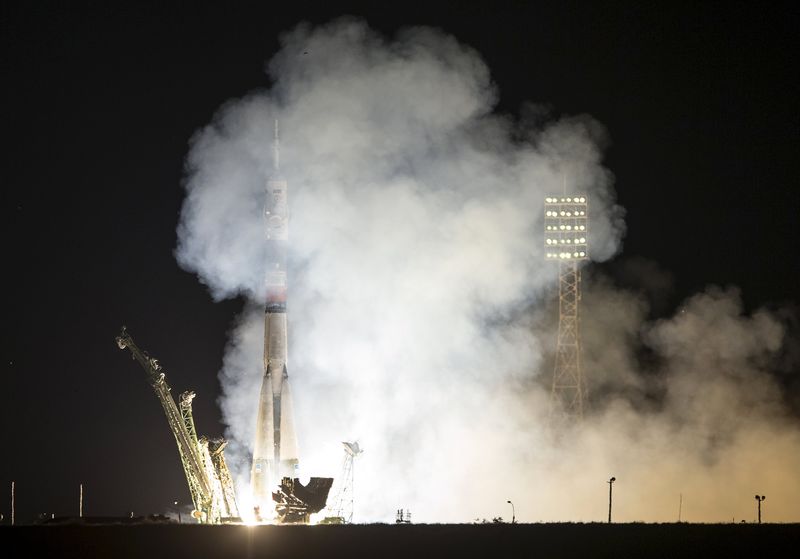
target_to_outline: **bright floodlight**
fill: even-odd
[[[554,253],[547,250],[545,258],[571,261],[588,259],[588,245],[587,241],[588,225],[588,213],[587,198],[581,195],[565,197],[545,196],[545,209],[544,213],[546,234],[545,241],[546,248],[550,248],[554,245],[569,245],[573,249],[569,252]]]

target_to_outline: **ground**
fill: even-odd
[[[556,524],[416,525],[276,526],[211,526],[159,524],[82,526],[77,525],[0,527],[0,541],[5,549],[24,549],[24,556],[79,557],[211,558],[268,557],[272,558],[341,557],[460,557],[502,558],[526,557],[595,559],[609,557],[785,557],[800,541],[800,524],[581,524]]]

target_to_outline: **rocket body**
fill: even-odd
[[[275,168],[273,177],[268,180],[266,186],[266,203],[264,213],[267,249],[265,325],[264,330],[264,374],[260,392],[251,477],[254,505],[265,511],[273,500],[271,494],[284,476],[297,477],[299,464],[297,440],[294,427],[292,401],[288,378],[287,316],[286,312],[287,284],[286,264],[288,233],[287,183],[278,174],[277,147],[277,127],[276,123]]]

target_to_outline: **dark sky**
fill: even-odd
[[[711,284],[740,286],[748,309],[800,301],[798,257],[798,96],[796,50],[797,11],[741,5],[637,2],[612,8],[580,2],[516,2],[497,7],[459,2],[449,4],[368,3],[331,6],[322,10],[301,1],[270,11],[267,1],[237,8],[202,9],[187,3],[184,9],[77,7],[46,8],[44,2],[2,6],[4,303],[2,345],[0,511],[8,517],[10,480],[17,481],[18,518],[24,521],[43,511],[64,515],[76,513],[79,482],[86,485],[85,511],[92,515],[163,512],[174,499],[189,500],[178,456],[162,411],[141,370],[113,343],[120,326],[126,323],[136,340],[165,364],[175,395],[189,388],[196,390],[195,413],[200,433],[220,434],[217,379],[227,330],[242,301],[214,303],[195,277],[179,269],[173,257],[186,143],[225,100],[270,85],[262,67],[278,47],[278,34],[303,20],[320,24],[344,13],[361,16],[385,34],[413,24],[437,25],[484,55],[500,92],[499,111],[516,115],[525,101],[548,104],[556,114],[590,113],[607,127],[611,141],[605,164],[615,175],[619,201],[627,210],[628,231],[622,256],[602,268],[624,283],[626,263],[637,257],[655,261],[675,279],[663,312],[670,312],[683,298]]]

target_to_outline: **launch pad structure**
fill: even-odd
[[[262,523],[262,515],[274,503],[275,516],[265,515],[264,520],[272,519],[280,523],[309,523],[311,514],[317,513],[325,507],[333,478],[311,477],[306,486],[298,480],[299,457],[288,376],[287,320],[286,315],[288,222],[287,181],[280,175],[278,125],[276,119],[273,146],[273,169],[265,184],[264,224],[266,245],[264,347],[263,361],[264,371],[259,398],[251,473],[253,512],[257,521]],[[176,442],[194,506],[192,516],[202,523],[241,522],[236,497],[235,485],[225,460],[224,451],[227,441],[221,438],[198,437],[192,412],[192,402],[196,393],[189,391],[181,393],[178,406],[173,398],[163,369],[158,361],[139,349],[124,327],[116,340],[119,349],[128,349],[147,374],[148,380],[159,398]],[[356,443],[353,456],[360,452]]]
[[[581,269],[582,262],[588,260],[588,203],[585,195],[546,196],[544,205],[545,237],[545,260],[558,262],[559,310],[558,334],[550,397],[549,424],[556,429],[567,424],[582,421],[586,394],[586,388],[582,364],[580,327]]]
[[[182,392],[177,405],[172,396],[165,372],[159,361],[140,349],[123,325],[122,331],[115,341],[120,349],[128,349],[143,369],[161,404],[176,442],[194,506],[192,516],[201,524],[241,523],[234,482],[223,453],[228,441],[222,438],[198,437],[192,411],[192,402],[196,393],[189,391]],[[275,503],[275,522],[280,523],[309,523],[311,515],[320,511],[325,507],[333,478],[312,477],[304,486],[297,477],[284,476],[269,494],[271,503]],[[256,508],[256,520],[261,523],[260,509]]]
[[[349,524],[353,522],[355,498],[355,470],[354,466],[355,460],[363,451],[357,442],[342,442],[344,449],[344,459],[343,459],[338,489],[332,501],[332,506],[330,507],[331,515],[325,518],[322,522],[331,524],[335,523],[340,524]]]
[[[227,443],[223,438],[209,439],[204,436],[198,438],[192,412],[192,402],[196,393],[189,391],[183,392],[177,406],[171,394],[171,388],[167,382],[166,373],[158,361],[139,348],[123,325],[120,335],[116,339],[119,349],[128,349],[134,358],[145,371],[166,415],[170,429],[174,435],[194,506],[193,517],[203,524],[217,524],[225,522],[241,522],[232,478],[224,457],[224,449]]]

